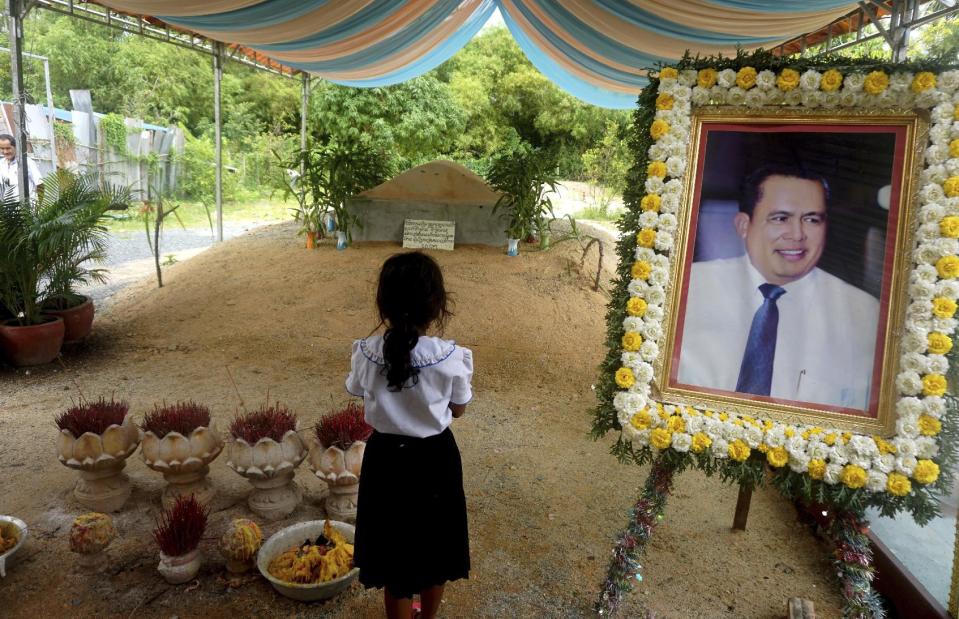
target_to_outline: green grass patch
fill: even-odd
[[[223,208],[224,221],[235,222],[248,222],[253,221],[270,223],[290,220],[292,216],[290,209],[297,205],[294,200],[285,201],[279,198],[248,201],[224,203]],[[178,228],[181,224],[188,228],[210,228],[210,219],[215,223],[215,208],[211,205],[208,213],[201,202],[173,201],[181,205],[173,216],[164,223],[164,227],[172,226]],[[107,223],[108,229],[115,232],[124,231],[143,231],[143,219],[139,214],[142,204],[137,203],[124,212],[113,213],[113,219]],[[166,202],[164,206],[173,206]]]
[[[612,222],[618,220],[624,212],[624,209],[620,208],[593,206],[587,206],[575,212],[572,216],[578,220],[608,221]]]

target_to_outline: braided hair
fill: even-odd
[[[387,259],[380,272],[376,301],[381,321],[387,327],[384,336],[383,353],[385,364],[383,369],[390,391],[399,391],[405,386],[411,387],[417,383],[419,370],[411,364],[411,353],[419,338],[434,323],[441,329],[452,314],[448,307],[449,303],[440,268],[432,258],[421,252],[414,251],[394,255]]]

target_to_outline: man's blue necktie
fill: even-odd
[[[766,283],[758,287],[765,300],[754,315],[744,353],[736,389],[737,392],[764,395],[770,395],[777,336],[779,315],[776,300],[786,292],[782,287]]]

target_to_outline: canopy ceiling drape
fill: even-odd
[[[644,69],[679,59],[686,50],[705,55],[734,52],[737,45],[747,49],[769,47],[827,24],[856,8],[857,3],[843,0],[205,0],[104,0],[97,3],[121,12],[154,17],[175,27],[201,34],[211,39],[248,47],[285,65],[346,85],[362,87],[384,86],[411,79],[436,67],[462,48],[482,27],[497,7],[515,39],[534,65],[559,86],[583,100],[603,107],[630,108],[647,80]]]

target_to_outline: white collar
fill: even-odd
[[[815,286],[815,282],[819,278],[820,270],[818,267],[814,267],[811,271],[801,278],[779,286],[787,292],[791,292],[793,297],[797,296],[802,293],[811,286]],[[768,283],[763,275],[756,269],[748,255],[744,253],[743,258],[747,276],[752,290],[758,291],[760,285]]]
[[[411,365],[415,368],[422,368],[435,365],[445,360],[452,354],[456,347],[455,342],[445,340],[435,337],[421,336],[411,353]],[[360,348],[366,358],[377,365],[385,365],[385,360],[382,352],[383,348],[383,337],[379,335],[374,335],[360,341]]]

